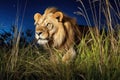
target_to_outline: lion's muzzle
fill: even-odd
[[[40,44],[44,44],[48,43],[48,34],[43,32],[39,32],[41,31],[37,32],[36,31],[35,36],[37,40],[37,43]]]

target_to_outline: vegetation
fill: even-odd
[[[36,47],[38,46],[34,44],[36,43],[26,44],[29,46],[24,46],[20,47],[19,45],[20,41],[20,35],[16,37],[16,35],[13,40],[15,44],[12,44],[11,48],[7,50],[6,49],[5,47],[1,47],[0,50],[0,79],[3,80],[120,80],[120,29],[118,29],[120,26],[119,22],[115,21],[112,17],[114,16],[111,16],[110,8],[114,9],[118,19],[119,21],[120,19],[119,11],[118,11],[112,7],[108,0],[105,0],[103,5],[101,1],[102,0],[100,0],[99,9],[99,18],[96,17],[96,12],[93,8],[92,6],[94,6],[96,1],[91,3],[91,1],[89,0],[90,7],[93,14],[93,21],[95,22],[95,26],[100,27],[101,21],[101,11],[102,9],[105,16],[106,21],[105,28],[107,28],[107,35],[105,30],[103,28],[103,30],[100,35],[99,32],[96,28],[96,32],[91,31],[90,29],[90,33],[83,37],[81,41],[76,47],[77,56],[75,60],[69,64],[65,64],[61,62],[61,61],[57,64],[52,63],[49,59],[49,54],[40,47]],[[81,9],[79,6],[80,11],[75,14],[82,15],[83,15],[88,25],[92,25],[90,23],[89,17],[87,14],[86,8],[81,0],[77,0],[81,3],[82,7]],[[55,51],[56,54],[59,54],[59,51]],[[120,6],[115,5],[118,7]],[[117,25],[112,25],[115,24]]]

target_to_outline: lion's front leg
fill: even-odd
[[[64,54],[63,58],[62,56],[62,61],[66,63],[68,63],[74,59],[76,55],[76,53],[74,49],[73,48],[72,46],[66,53],[67,54]]]

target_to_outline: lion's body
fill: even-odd
[[[63,13],[55,8],[48,8],[44,11],[46,12],[42,15],[38,13],[36,13],[34,17],[36,26],[36,30],[35,32],[36,38],[39,44],[48,45],[51,47],[49,48],[56,48],[58,50],[63,50],[67,52],[63,55],[62,61],[65,62],[71,61],[74,57],[75,57],[76,53],[74,49],[74,45],[80,41],[82,35],[80,29],[79,31],[78,26],[75,20],[74,19],[67,16]]]

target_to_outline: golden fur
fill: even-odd
[[[67,52],[63,55],[62,60],[64,62],[68,62],[72,60],[76,55],[76,53],[74,49],[74,45],[78,43],[79,43],[79,42],[81,38],[81,33],[78,28],[78,26],[75,19],[71,18],[67,16],[62,12],[57,9],[52,7],[53,8],[47,8],[42,16],[40,13],[36,13],[34,16],[35,23],[36,27],[35,36],[39,44],[45,45],[49,45],[50,48],[54,48],[58,50],[65,51]]]

